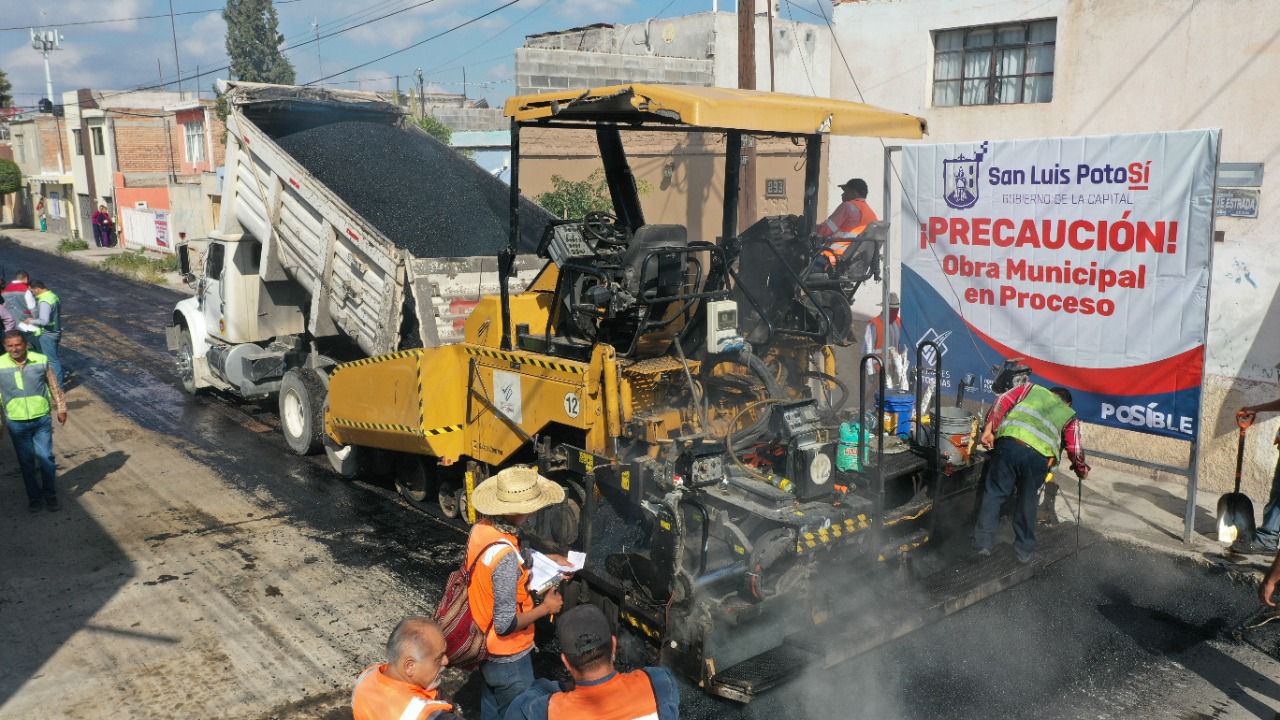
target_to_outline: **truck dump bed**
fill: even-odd
[[[240,225],[262,243],[261,276],[269,293],[273,283],[296,283],[311,297],[307,328],[314,337],[349,336],[369,355],[449,343],[460,338],[462,321],[476,300],[497,288],[497,254],[508,244],[509,187],[414,125],[401,110],[375,94],[246,83],[226,83],[229,127],[223,207],[232,208]],[[551,215],[522,198],[522,249],[532,249]],[[534,257],[518,257],[512,291],[519,291],[542,265]]]

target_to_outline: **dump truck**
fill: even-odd
[[[967,451],[960,461],[945,460],[929,416],[941,418],[941,388],[923,408],[932,378],[946,377],[938,346],[920,342],[915,360],[916,429],[885,437],[884,386],[870,398],[860,375],[880,360],[868,355],[852,380],[838,376],[836,347],[852,343],[850,303],[862,284],[878,278],[888,222],[872,223],[833,264],[822,261],[823,243],[816,235],[823,150],[830,136],[920,138],[926,123],[917,117],[851,102],[744,90],[647,84],[627,84],[510,98],[504,111],[511,119],[511,223],[496,293],[483,296],[466,319],[460,343],[392,352],[333,367],[323,422],[335,469],[349,475],[367,453],[397,457],[398,490],[412,503],[464,526],[477,520],[469,500],[476,485],[504,467],[527,463],[565,487],[567,501],[533,515],[522,530],[526,542],[547,552],[584,551],[587,566],[562,587],[567,604],[596,603],[640,649],[634,662],[664,662],[713,695],[743,702],[810,667],[837,663],[1031,576],[1009,556],[971,568],[953,561],[969,549],[963,525],[970,513],[983,455]],[[518,207],[521,137],[532,128],[595,138],[613,211],[541,223],[536,254],[545,264],[522,292],[507,284],[527,224]],[[705,237],[692,225],[648,222],[626,150],[624,132],[707,133],[724,141],[723,213],[718,235]],[[758,137],[782,137],[805,149],[803,211],[737,227],[743,147]],[[838,463],[841,422],[861,424],[856,467]],[[1042,536],[1041,555],[1054,556],[1055,540]]]
[[[192,393],[212,388],[249,400],[278,395],[282,431],[292,452],[310,454],[321,448],[325,391],[330,371],[337,363],[405,349],[438,347],[460,340],[463,320],[482,295],[497,292],[497,256],[506,246],[506,185],[425,133],[398,106],[373,93],[223,81],[220,88],[228,108],[225,167],[220,222],[208,240],[178,245],[180,270],[196,292],[176,305],[166,334],[183,388]],[[519,198],[516,203],[529,221],[529,239],[517,244],[527,248],[536,243],[536,226],[551,217],[535,205]],[[534,257],[513,257],[510,284],[519,289],[540,266]],[[438,207],[463,208],[465,222],[450,221]],[[368,167],[374,153],[399,153],[380,166]]]

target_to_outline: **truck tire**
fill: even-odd
[[[193,342],[189,330],[184,325],[179,332],[179,340],[176,361],[176,370],[180,384],[185,392],[190,395],[196,395],[200,389],[196,387],[194,375],[194,361]]]
[[[298,455],[311,455],[319,451],[321,447],[325,399],[326,394],[323,383],[314,370],[294,368],[284,374],[279,393],[279,413],[281,430],[291,451]]]
[[[398,493],[408,502],[417,509],[429,512],[436,499],[437,488],[439,483],[435,462],[416,455],[403,456],[397,468],[395,483]]]

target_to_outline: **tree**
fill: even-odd
[[[444,144],[449,146],[452,136],[452,129],[431,115],[426,115],[417,121],[419,126],[429,134]]]
[[[4,196],[9,193],[15,193],[19,191],[22,185],[22,177],[21,172],[16,163],[10,160],[0,158],[0,205],[3,205]]]
[[[8,81],[6,73],[0,69],[0,108],[11,107],[13,100],[11,83]]]
[[[278,31],[278,18],[276,10],[270,0],[228,0],[222,15],[226,23],[226,34],[225,47],[231,63],[231,72],[237,79],[250,82],[292,84],[296,81],[294,67],[279,51],[284,39]]]
[[[573,181],[555,174],[550,178],[553,190],[540,194],[535,198],[537,203],[553,214],[565,219],[575,219],[580,218],[593,211],[613,212],[614,209],[603,170],[596,169],[585,180]],[[651,191],[651,184],[644,180],[637,180],[637,191],[641,196]]]

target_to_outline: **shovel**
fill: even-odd
[[[1234,491],[1221,496],[1218,502],[1216,511],[1219,543],[1230,544],[1242,539],[1247,545],[1253,542],[1255,527],[1254,510],[1250,499],[1240,491],[1246,432],[1256,417],[1253,413],[1237,412],[1236,420],[1239,430]]]

